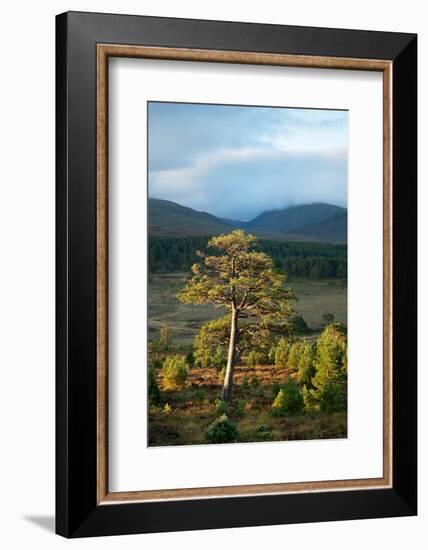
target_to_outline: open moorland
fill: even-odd
[[[302,405],[291,411],[275,414],[274,404],[281,389],[291,379],[301,388],[305,365],[300,365],[304,352],[295,351],[293,359],[288,349],[285,360],[274,346],[269,356],[244,356],[235,368],[233,396],[227,404],[221,398],[225,359],[223,355],[211,366],[196,364],[194,340],[205,323],[225,316],[225,309],[208,304],[204,305],[184,304],[176,296],[189,277],[189,273],[150,273],[149,292],[149,329],[151,378],[155,385],[155,398],[150,400],[148,441],[150,446],[205,444],[210,442],[207,438],[209,427],[225,417],[235,428],[233,442],[260,442],[342,438],[347,436],[347,413],[343,406],[309,407]],[[316,359],[317,343],[328,321],[346,325],[347,295],[346,279],[314,279],[294,278],[286,284],[294,290],[298,300],[295,305],[296,312],[304,321],[292,338],[292,350],[302,350],[310,346],[313,363]],[[185,363],[186,377],[171,384],[166,378],[164,367],[168,358],[181,358]]]
[[[155,340],[159,338],[160,328],[165,325],[173,327],[174,339],[175,344],[190,344],[197,334],[201,324],[210,320],[222,317],[225,313],[223,308],[215,308],[212,304],[202,305],[183,304],[178,300],[177,294],[190,274],[173,272],[150,274],[149,281],[148,306],[149,340]],[[347,285],[345,279],[322,279],[316,280],[296,278],[287,283],[294,291],[298,300],[295,305],[298,315],[302,316],[311,330],[318,333],[325,323],[322,316],[326,313],[331,313],[334,317],[334,321],[347,325]]]
[[[289,377],[298,378],[298,372],[291,369],[276,368],[272,365],[258,365],[254,367],[242,365],[236,367],[234,396],[229,404],[225,405],[219,398],[223,379],[216,368],[190,368],[186,388],[176,389],[165,389],[161,391],[162,398],[158,406],[151,406],[149,410],[149,446],[207,444],[206,430],[221,414],[226,414],[236,427],[238,434],[237,442],[283,441],[343,438],[347,436],[347,411],[328,412],[304,411],[297,414],[281,415],[272,414],[272,404],[283,382]],[[163,371],[159,371],[159,387],[163,388]]]

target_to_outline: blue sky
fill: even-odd
[[[264,211],[293,205],[323,202],[347,206],[347,168],[348,122],[347,112],[323,110],[149,102],[149,197],[169,200],[222,217],[249,220]]]

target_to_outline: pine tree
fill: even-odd
[[[275,364],[277,368],[286,368],[288,363],[288,358],[291,344],[290,341],[283,337],[281,337],[276,348],[275,355]]]
[[[226,308],[230,319],[229,339],[226,372],[222,394],[224,400],[228,401],[232,395],[234,369],[237,357],[237,350],[240,333],[239,320],[243,318],[247,319],[262,318],[265,324],[272,322],[287,322],[293,312],[291,305],[293,296],[290,290],[283,288],[285,275],[274,268],[273,261],[267,254],[249,250],[256,244],[256,238],[239,229],[228,234],[217,236],[210,239],[208,246],[216,250],[217,255],[203,257],[203,265],[194,264],[192,268],[192,277],[178,294],[178,298],[184,303],[203,304],[209,303]]]
[[[288,357],[288,368],[295,370],[299,369],[299,363],[301,351],[301,346],[300,342],[293,342],[290,347]]]
[[[310,398],[323,410],[329,411],[346,409],[347,395],[347,340],[345,328],[339,324],[334,324],[326,327],[318,339],[316,355],[314,365],[316,373],[312,380],[314,389],[310,391]]]
[[[298,369],[299,373],[300,383],[308,389],[312,387],[312,379],[316,372],[314,364],[315,356],[315,350],[313,345],[309,342],[302,342],[300,348],[300,352],[298,364]]]
[[[171,344],[173,336],[173,331],[171,326],[167,325],[163,325],[160,329],[160,334],[159,341],[160,345],[164,350],[168,350]]]
[[[148,393],[149,403],[155,405],[159,405],[161,398],[160,390],[157,381],[157,377],[155,368],[150,368],[148,372]]]
[[[175,355],[173,356],[168,356],[165,360],[162,367],[164,388],[168,389],[181,388],[185,385],[187,379],[188,373],[188,367],[185,356]]]
[[[289,377],[282,388],[281,388],[273,402],[272,407],[274,414],[279,415],[299,412],[304,407],[304,403],[302,394],[298,384],[293,378]]]

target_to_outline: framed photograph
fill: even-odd
[[[56,519],[58,535],[75,537],[416,515],[417,511],[416,319],[416,97],[417,37],[409,34],[70,12],[57,16],[57,225]]]

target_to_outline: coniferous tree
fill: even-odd
[[[304,402],[302,394],[298,384],[293,378],[289,377],[278,393],[272,404],[273,414],[280,415],[288,413],[298,413],[304,406]]]
[[[318,339],[316,355],[314,363],[316,374],[312,379],[313,389],[309,390],[310,395],[308,401],[316,403],[321,410],[332,411],[346,409],[347,397],[347,340],[345,328],[339,324],[333,324],[326,327]]]
[[[288,364],[288,358],[291,345],[291,342],[284,337],[281,337],[276,348],[275,355],[275,364],[277,368],[286,368]]]
[[[267,254],[250,250],[256,244],[256,238],[239,229],[228,234],[217,236],[210,239],[208,246],[216,251],[217,255],[203,256],[203,265],[194,264],[192,268],[192,277],[178,294],[178,298],[185,303],[204,304],[209,303],[226,308],[230,317],[230,327],[227,363],[222,395],[226,401],[230,399],[233,387],[233,377],[240,331],[239,323],[240,319],[261,319],[267,324],[277,322],[287,322],[293,313],[291,302],[293,296],[290,290],[283,287],[285,275],[274,268],[272,260]]]
[[[316,373],[314,364],[315,356],[315,349],[314,345],[307,341],[301,343],[298,368],[299,374],[300,383],[307,388],[312,388],[312,379]]]

